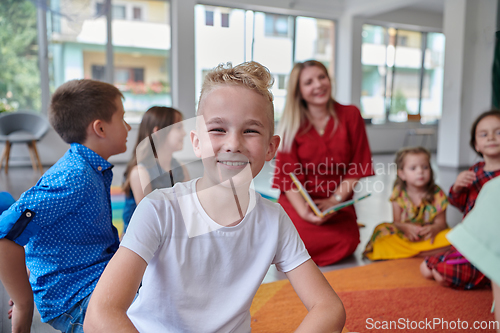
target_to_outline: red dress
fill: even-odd
[[[356,215],[354,206],[347,207],[339,211],[323,224],[318,226],[304,220],[300,217],[286,197],[284,192],[295,188],[288,173],[293,172],[309,193],[313,199],[326,198],[333,194],[342,181],[347,178],[359,178],[374,175],[370,150],[363,119],[356,106],[346,106],[335,103],[335,109],[339,123],[334,134],[334,118],[330,119],[325,129],[325,134],[321,137],[312,125],[308,130],[308,124],[304,124],[297,133],[290,152],[285,153],[279,150],[276,159],[276,166],[273,181],[273,187],[282,190],[278,201],[283,207],[295,225],[310,255],[317,265],[322,266],[332,264],[351,255],[355,250],[360,241]]]

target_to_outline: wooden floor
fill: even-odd
[[[372,193],[371,197],[355,205],[359,221],[367,226],[360,229],[361,241],[354,255],[337,264],[321,268],[322,272],[362,265],[369,264],[368,260],[362,258],[361,254],[375,226],[379,223],[392,220],[392,211],[388,199],[392,191],[392,186],[395,176],[395,170],[392,164],[394,155],[375,155],[373,159],[376,176],[364,179],[358,186],[356,196],[360,196],[366,193]],[[2,170],[0,174],[0,191],[8,191],[17,199],[25,191],[35,184],[40,176],[35,173],[30,168],[19,167],[10,169],[7,177]],[[255,188],[260,192],[270,196],[277,196],[276,192],[270,188],[273,167],[272,160],[255,179]],[[436,181],[446,193],[460,171],[456,169],[440,168],[434,165]],[[0,324],[1,332],[11,332],[10,322],[7,318],[8,304],[8,295],[0,284]],[[33,321],[32,332],[40,333],[57,332],[48,325],[41,323],[37,312]],[[447,221],[450,226],[456,225],[461,219],[461,214],[453,207],[447,211]],[[264,279],[264,283],[286,278],[283,273],[278,272],[273,265]],[[199,177],[202,173],[202,166],[200,162],[194,162],[187,165],[191,178]],[[123,179],[122,177],[125,165],[116,165],[113,170],[114,176],[113,185],[120,185]]]

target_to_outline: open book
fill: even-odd
[[[338,211],[343,208],[351,205],[370,196],[370,193],[359,198],[346,201],[338,204],[329,208],[324,211],[320,211],[320,210],[314,202],[303,186],[295,175],[294,173],[290,173],[290,176],[302,195],[313,211],[318,217],[323,217],[331,213]]]

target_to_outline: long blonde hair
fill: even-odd
[[[280,150],[286,152],[290,151],[295,137],[300,127],[308,120],[310,121],[310,114],[307,108],[307,104],[302,97],[300,91],[300,74],[304,68],[316,66],[323,70],[331,82],[331,79],[326,68],[321,62],[313,60],[295,64],[290,74],[287,90],[286,102],[283,114],[278,125],[278,133],[281,137],[282,143]],[[332,133],[338,128],[338,119],[334,107],[335,101],[331,95],[327,105],[328,111],[335,121],[334,129]],[[312,126],[311,122],[305,130],[306,131]]]

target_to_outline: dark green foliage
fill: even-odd
[[[33,2],[26,0],[0,0],[0,100],[6,99],[8,104],[12,105],[19,108],[36,110],[40,110],[40,76],[38,66],[37,25],[37,12],[36,7]]]
[[[392,114],[396,114],[401,111],[407,112],[406,99],[405,95],[402,91],[398,89],[395,93],[392,100],[390,113]]]

